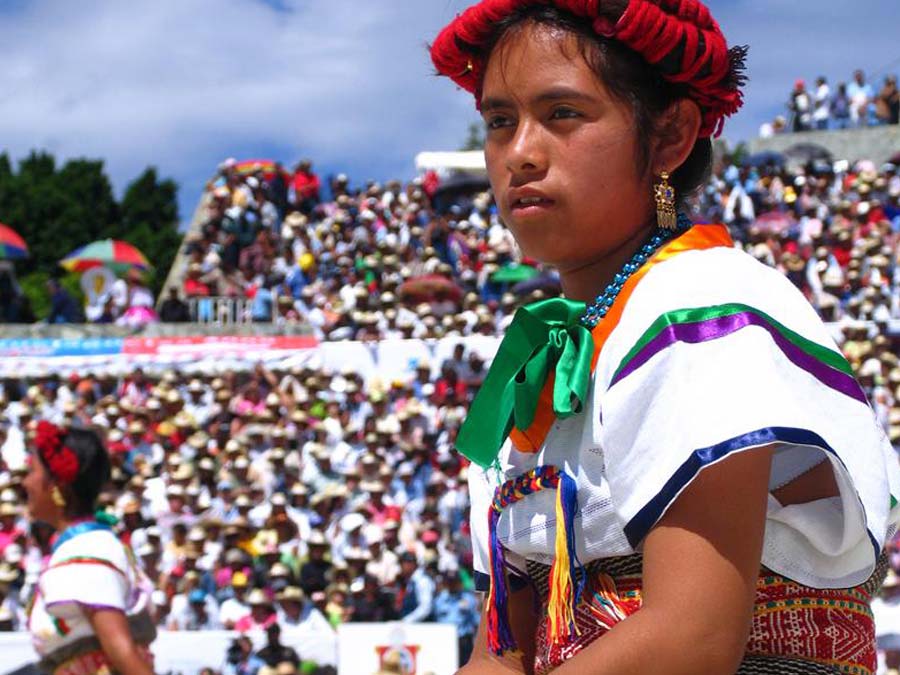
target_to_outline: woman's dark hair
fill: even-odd
[[[642,176],[647,170],[650,160],[650,139],[667,135],[669,122],[665,114],[672,104],[681,99],[689,98],[686,86],[667,81],[662,75],[663,70],[678,71],[680,55],[676,49],[664,62],[652,67],[638,54],[620,42],[603,37],[595,32],[590,21],[550,5],[525,5],[495,23],[495,33],[476,54],[486,59],[496,46],[531,23],[561,30],[574,35],[577,39],[579,51],[589,66],[614,97],[630,106],[635,119],[638,156],[636,162]],[[704,185],[709,178],[712,164],[712,145],[709,138],[698,138],[690,154],[683,164],[671,173],[670,182],[676,191],[678,207],[682,206],[686,197]],[[617,20],[624,10],[626,2],[605,2],[604,10],[612,21]]]
[[[96,432],[81,428],[68,428],[63,439],[63,444],[74,452],[78,460],[78,472],[74,481],[62,489],[66,499],[68,515],[78,517],[93,515],[98,496],[110,477],[111,467],[109,456],[102,441]],[[41,453],[35,453],[43,459]]]

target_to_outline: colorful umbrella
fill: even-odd
[[[19,234],[9,227],[0,223],[0,259],[22,259],[28,257],[28,250],[26,244]]]
[[[490,278],[492,282],[499,283],[510,282],[516,283],[532,279],[540,274],[539,270],[531,266],[517,263],[509,263],[498,271],[492,274]]]
[[[398,294],[403,301],[425,301],[445,298],[458,302],[462,297],[462,289],[451,280],[443,276],[434,274],[412,278],[401,284],[398,290]]]
[[[271,160],[252,159],[238,162],[234,167],[237,173],[243,175],[255,175],[258,171],[262,171],[265,178],[269,179],[276,173],[275,162]]]
[[[104,266],[122,274],[134,268],[146,270],[152,267],[146,258],[137,248],[126,242],[118,240],[106,239],[93,242],[78,249],[60,261],[60,265],[65,269],[71,272],[82,272],[95,267]]]
[[[560,295],[562,291],[558,274],[554,272],[545,272],[540,275],[528,280],[516,283],[508,290],[518,296],[524,296],[538,290],[543,291],[547,296],[554,297]]]

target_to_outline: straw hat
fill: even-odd
[[[270,600],[263,590],[259,589],[253,589],[249,594],[247,598],[246,603],[251,606],[257,606],[270,605],[272,604]]]
[[[298,586],[287,586],[275,597],[279,602],[292,601],[302,602],[305,598],[304,592]]]

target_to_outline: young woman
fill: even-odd
[[[94,509],[97,496],[109,477],[110,461],[101,440],[93,431],[72,428],[64,429],[42,420],[38,424],[28,473],[23,484],[27,492],[30,519],[49,522],[57,531],[50,558],[38,581],[29,611],[28,626],[41,659],[41,670],[55,675],[123,673],[142,675],[152,674],[152,655],[148,647],[157,634],[149,612],[152,586],[141,570],[130,550],[119,541],[109,526],[94,519]]]
[[[484,0],[458,16],[435,40],[431,54],[438,71],[474,95],[486,125],[485,161],[500,214],[526,255],[558,268],[566,298],[538,302],[517,312],[459,436],[457,447],[474,462],[469,471],[476,575],[488,595],[473,657],[463,673],[591,673],[872,673],[876,664],[869,600],[883,579],[885,539],[893,533],[900,476],[896,459],[848,366],[811,307],[783,276],[735,248],[724,226],[692,224],[681,211],[681,201],[708,175],[712,137],[741,105],[743,49],[731,49],[705,6],[691,0]]]

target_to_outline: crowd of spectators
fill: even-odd
[[[898,91],[896,74],[886,75],[880,87],[875,87],[867,81],[864,71],[856,69],[850,82],[840,82],[833,89],[825,76],[817,77],[813,86],[809,87],[804,79],[797,79],[786,105],[788,115],[778,115],[774,121],[763,124],[760,130],[760,137],[768,137],[779,133],[817,130],[844,129],[900,123],[900,91]]]
[[[66,425],[92,425],[104,431],[114,466],[111,482],[101,496],[101,506],[118,520],[118,532],[134,551],[157,588],[153,596],[159,626],[172,630],[234,629],[243,633],[266,632],[269,646],[253,656],[273,667],[285,660],[300,668],[305,655],[291,652],[291,636],[331,632],[339,623],[364,621],[447,622],[458,627],[462,658],[470,651],[480,612],[472,588],[465,462],[451,449],[468,399],[482,379],[477,362],[460,346],[445,364],[418,363],[409,380],[365,383],[353,371],[325,372],[306,367],[272,371],[261,364],[247,372],[189,379],[172,370],[150,375],[139,370],[124,379],[90,374],[5,382],[0,408],[6,416],[0,431],[0,628],[23,629],[23,608],[48,550],[49,528],[39,523],[27,527],[23,518],[26,438],[38,418]],[[223,655],[208,665],[219,668],[228,659]],[[237,657],[240,640],[228,658]]]
[[[176,371],[136,372],[123,378],[97,373],[7,380],[0,395],[0,629],[22,628],[22,604],[33,585],[51,533],[41,524],[25,527],[21,484],[26,440],[36,419],[94,426],[105,432],[116,470],[101,502],[152,578],[159,625],[172,630],[230,629],[267,635],[261,652],[240,638],[212,667],[229,672],[294,672],[315,667],[295,648],[294,631],[331,631],[343,621],[443,621],[457,626],[462,659],[469,652],[480,614],[472,586],[465,460],[453,451],[454,438],[487,368],[479,356],[460,343],[446,363],[417,363],[407,379],[364,381],[350,368],[335,373],[310,367],[275,369],[259,364],[247,371],[192,378]],[[525,265],[486,192],[442,206],[431,178],[351,189],[345,175],[334,179],[328,200],[308,161],[293,172],[240,171],[227,161],[208,191],[208,216],[201,232],[189,237],[183,292],[190,297],[232,296],[247,299],[257,319],[309,323],[323,340],[456,337],[477,333],[498,336],[519,304],[559,292],[558,281],[549,270],[517,284],[493,279],[497,270]],[[737,243],[762,262],[783,272],[830,324],[891,441],[900,449],[900,342],[891,322],[900,314],[900,173],[894,164],[813,161],[790,169],[777,162],[753,166],[726,160],[691,205],[693,219],[728,223]],[[184,316],[187,309],[176,290],[160,311]]]
[[[225,297],[244,302],[252,320],[285,324],[308,322],[322,340],[373,339],[380,337],[439,337],[452,334],[495,333],[497,319],[513,307],[512,284],[491,279],[502,267],[520,262],[510,233],[500,224],[488,192],[437,207],[436,181],[429,175],[403,185],[395,180],[352,188],[346,175],[339,175],[331,181],[328,200],[310,162],[301,162],[292,176],[277,165],[275,170],[239,171],[231,159],[221,165],[218,178],[208,187],[206,219],[199,231],[190,233],[186,242],[187,263],[183,272],[182,295],[201,300],[196,306],[203,319],[203,298]],[[523,292],[544,292],[543,285],[558,290],[558,280],[548,273]]]

